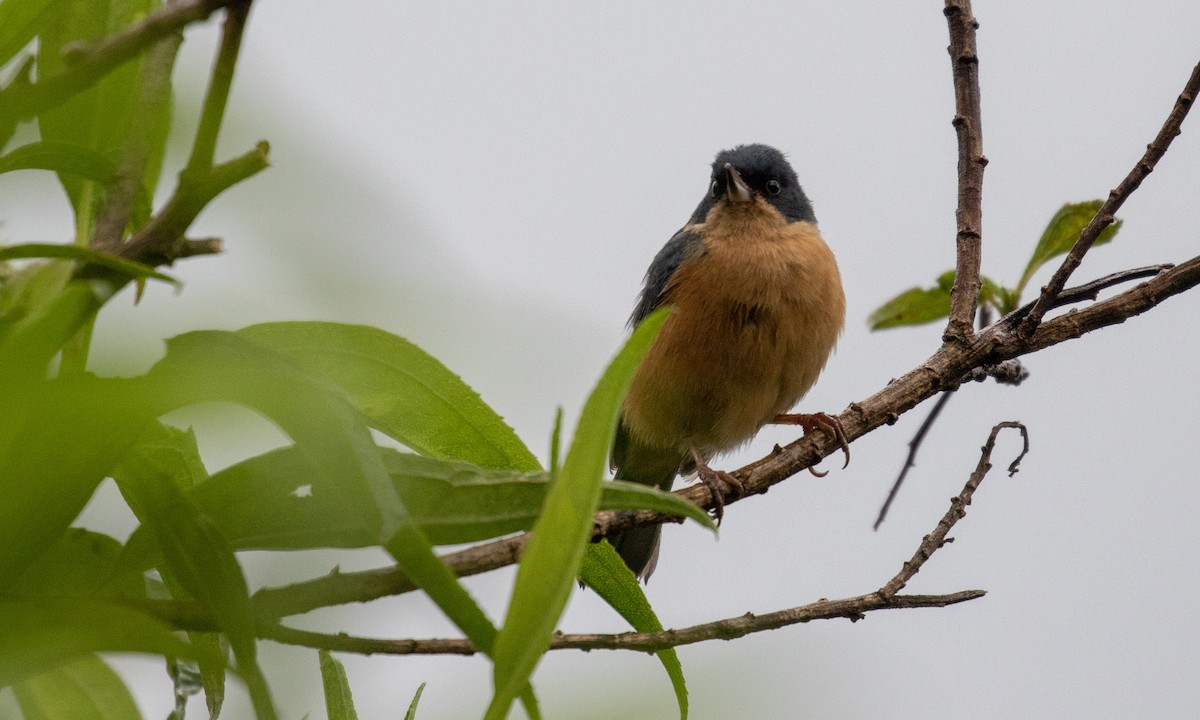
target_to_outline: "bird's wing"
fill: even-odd
[[[635,327],[650,314],[663,305],[669,281],[683,262],[697,254],[702,248],[702,237],[693,230],[693,225],[689,224],[677,232],[664,246],[655,257],[646,274],[643,288],[629,322],[630,327]]]

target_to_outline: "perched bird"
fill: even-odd
[[[807,432],[820,428],[830,432],[850,458],[839,422],[824,414],[784,415],[815,383],[834,347],[844,322],[845,301],[836,260],[818,231],[812,207],[783,153],[763,144],[749,144],[720,152],[713,163],[710,189],[686,225],[669,240],[650,264],[630,325],[634,327],[660,306],[671,306],[672,312],[635,374],[623,407],[611,457],[616,478],[670,489],[676,475],[695,472],[717,499],[715,516],[722,518],[722,485],[745,492],[733,477],[707,465],[712,455],[734,449],[751,439],[763,425],[774,422],[798,424]],[[630,529],[612,539],[616,549],[636,576],[647,579],[657,563],[660,526]]]

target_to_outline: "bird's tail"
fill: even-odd
[[[670,490],[681,461],[679,451],[646,446],[630,436],[624,423],[620,423],[614,441],[611,464],[616,471],[615,479],[649,485],[654,485],[665,491]],[[647,580],[654,570],[658,561],[661,525],[630,529],[609,539],[628,567],[642,580]]]

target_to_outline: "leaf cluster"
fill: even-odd
[[[1035,247],[1019,280],[1013,287],[1006,287],[983,275],[977,305],[1001,316],[1014,312],[1020,306],[1022,295],[1029,281],[1046,262],[1069,251],[1084,228],[1103,204],[1100,200],[1064,204],[1051,219]],[[951,292],[955,281],[955,271],[951,269],[938,276],[933,287],[913,287],[892,298],[872,312],[867,323],[872,330],[925,324],[949,317]],[[1100,245],[1112,241],[1122,224],[1122,220],[1116,220],[1101,232],[1094,245]]]
[[[260,720],[278,717],[257,642],[276,619],[263,616],[249,591],[238,552],[379,547],[494,664],[494,696],[485,717],[504,718],[517,701],[531,718],[541,716],[530,680],[578,580],[590,586],[639,631],[662,630],[637,581],[607,543],[591,543],[593,516],[598,509],[649,509],[713,525],[702,509],[674,495],[638,485],[603,481],[619,407],[634,369],[666,316],[660,313],[642,324],[597,383],[568,442],[555,438],[546,469],[500,416],[451,370],[407,340],[376,328],[321,322],[269,323],[232,332],[198,331],[167,339],[165,355],[142,376],[98,377],[85,370],[94,318],[125,284],[175,280],[154,266],[173,260],[192,218],[222,190],[265,166],[265,146],[248,167],[212,165],[211,148],[228,88],[228,23],[193,154],[172,199],[156,212],[151,203],[161,172],[171,111],[169,73],[179,36],[150,38],[141,52],[92,79],[79,77],[70,59],[81,47],[146,26],[162,9],[158,0],[0,0],[0,62],[11,79],[0,98],[32,89],[49,98],[32,115],[0,106],[0,172],[56,172],[73,213],[75,236],[60,244],[31,243],[0,247],[0,611],[0,682],[26,718],[139,718],[123,679],[103,659],[111,651],[149,653],[166,658],[177,699],[173,718],[183,718],[188,696],[203,691],[211,718],[220,714],[229,672],[245,685]],[[217,401],[248,407],[281,428],[289,444],[210,474],[194,434],[160,419],[178,408]],[[487,616],[435,552],[437,545],[478,541],[531,530],[502,624]],[[73,525],[104,479],[111,478],[140,524],[126,542]],[[342,664],[324,650],[318,657],[331,719],[356,717]],[[687,696],[678,656],[669,648],[658,652],[686,718]],[[35,123],[38,140],[8,149],[20,122]],[[244,20],[248,3],[226,3],[228,17]],[[406,450],[378,446],[375,433]],[[406,716],[415,718],[419,689]]]

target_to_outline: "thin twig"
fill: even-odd
[[[1085,284],[1066,289],[1060,292],[1048,309],[1052,309],[1088,300],[1096,300],[1101,291],[1133,280],[1153,277],[1171,269],[1175,266],[1168,263],[1132,269],[1116,272]],[[1011,327],[1028,315],[1037,301],[1033,301],[1012,312],[1005,320]]]
[[[956,274],[951,296],[950,316],[943,336],[946,342],[965,343],[973,338],[972,320],[980,288],[982,221],[982,191],[983,175],[987,160],[983,153],[982,130],[976,37],[978,23],[973,15],[970,0],[946,0],[944,11],[947,20],[950,37],[949,53],[952,61],[956,113],[952,123],[956,130],[958,149],[958,203],[956,211]]]
[[[70,68],[60,74],[34,83],[15,81],[0,91],[0,127],[10,121],[17,121],[31,117],[42,111],[57,106],[73,95],[90,86],[115,68],[132,59],[160,39],[181,29],[188,24],[205,19],[218,9],[239,0],[181,0],[166,5],[136,24],[112,36],[87,45],[78,44],[63,51]]]
[[[952,395],[953,391],[948,391],[941,394],[933,407],[909,443],[909,449],[902,469],[893,484],[881,508],[872,529],[877,531],[886,517],[894,500],[910,469],[915,466],[915,457],[926,435]]]
[[[947,542],[948,533],[965,514],[975,492],[991,467],[991,456],[999,432],[1006,428],[1017,428],[1024,439],[1024,449],[1009,466],[1010,476],[1017,471],[1017,467],[1029,449],[1027,428],[1019,422],[1007,421],[995,425],[981,451],[981,456],[976,468],[971,474],[959,495],[951,499],[951,506],[932,533],[926,536],[911,559],[905,562],[900,572],[885,584],[877,593],[885,599],[892,598],[914,577],[928,559]]]
[[[1018,335],[1028,338],[1054,304],[1069,278],[1103,230],[1114,222],[1115,214],[1126,200],[1152,171],[1166,152],[1174,138],[1180,134],[1182,122],[1186,117],[1200,89],[1200,62],[1195,67],[1158,134],[1148,146],[1144,154],[1118,186],[1110,192],[1104,203],[1081,232],[1079,237],[1018,327]]]

